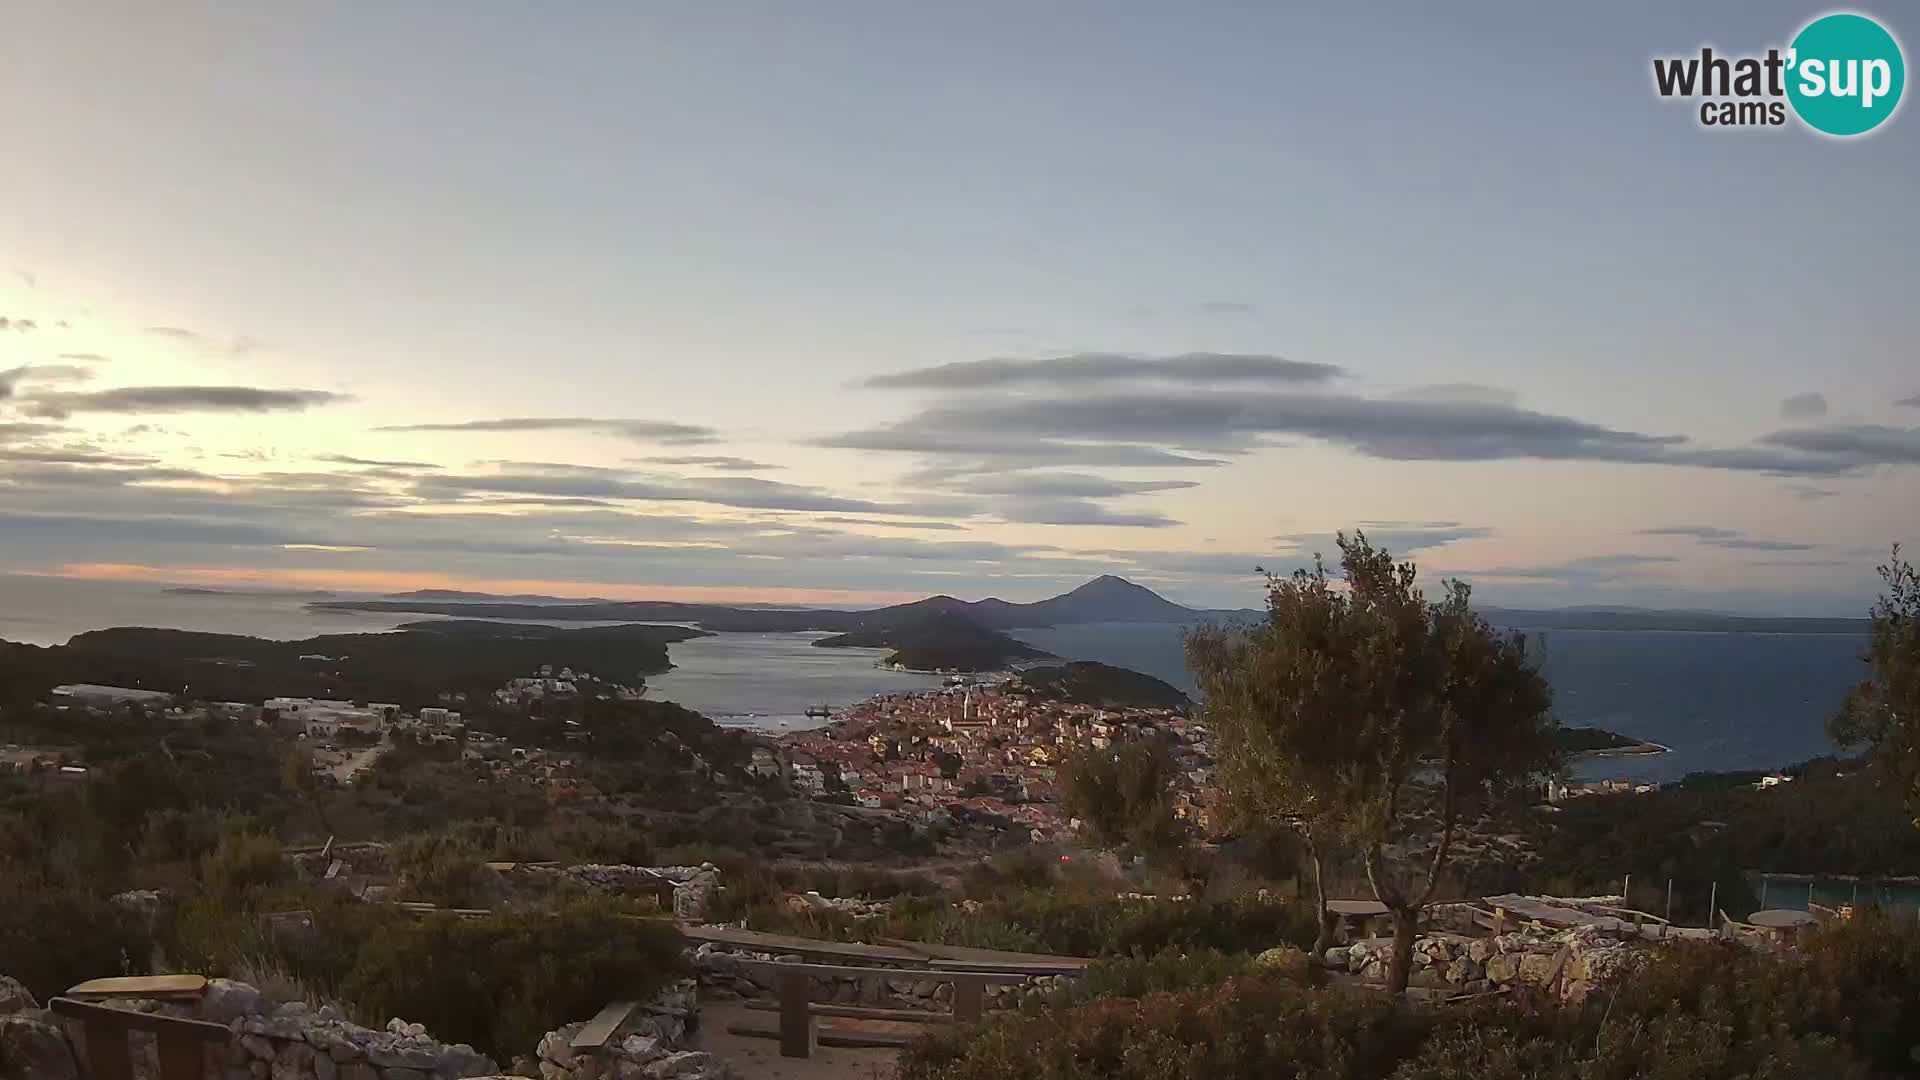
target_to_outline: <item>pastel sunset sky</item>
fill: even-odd
[[[818,0],[812,3],[76,4],[11,4],[0,56],[0,572],[388,591],[426,586],[596,596],[849,603],[946,593],[1029,601],[1113,572],[1195,605],[1255,605],[1259,567],[1290,570],[1349,527],[1506,605],[1626,604],[1802,614],[1862,614],[1891,543],[1920,540],[1920,127],[1911,104],[1873,136],[1840,142],[1796,128],[1714,131],[1651,89],[1650,57],[1781,45],[1819,9],[1797,4],[1338,4]],[[1890,7],[1886,24],[1920,42],[1920,16]]]

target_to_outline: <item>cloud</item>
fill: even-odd
[[[1015,472],[979,475],[960,480],[950,486],[971,494],[1027,497],[1056,497],[1082,499],[1106,498],[1196,487],[1198,482],[1179,480],[1155,481],[1122,481],[1081,473],[1040,473]]]
[[[1920,461],[1920,430],[1866,426],[1782,431],[1766,437],[1760,446],[1721,448],[1692,446],[1684,435],[1646,434],[1493,402],[1219,390],[1164,389],[1057,396],[943,401],[887,428],[849,433],[818,441],[825,445],[927,452],[961,449],[984,453],[997,445],[1085,446],[1117,444],[1152,449],[1151,444],[1212,447],[1217,452],[1235,453],[1282,435],[1313,438],[1375,458],[1406,461],[1579,460],[1697,467],[1808,476],[1850,474],[1874,463]]]
[[[816,488],[743,477],[717,477],[676,480],[651,479],[605,471],[580,470],[567,472],[541,471],[423,477],[414,483],[414,493],[423,498],[461,498],[472,495],[553,496],[644,501],[687,501],[749,509],[832,512],[916,516],[974,516],[981,511],[977,503],[951,499],[928,499],[891,503],[837,496]]]
[[[1808,392],[1792,395],[1782,400],[1779,411],[1783,417],[1789,419],[1809,419],[1824,416],[1828,411],[1828,403],[1822,394],[1815,392]]]
[[[1452,404],[1481,405],[1508,407],[1517,405],[1518,395],[1509,390],[1470,382],[1456,382],[1412,387],[1385,395],[1390,399]]]
[[[1817,550],[1821,544],[1755,539],[1740,531],[1711,526],[1693,525],[1682,525],[1638,530],[1637,535],[1689,537],[1706,546],[1735,550],[1782,552]]]
[[[686,455],[682,456],[658,456],[626,459],[631,462],[681,466],[697,466],[708,467],[729,471],[759,471],[779,469],[779,465],[763,463],[739,457],[720,455]]]
[[[381,426],[373,430],[387,432],[487,432],[578,431],[613,437],[677,444],[710,443],[718,440],[718,433],[710,427],[669,422],[631,419],[605,419],[574,417],[525,417],[475,420],[445,423],[427,423]]]
[[[1215,300],[1200,303],[1197,307],[1198,311],[1204,314],[1215,315],[1244,315],[1257,313],[1260,309],[1257,304],[1235,301]]]
[[[1763,436],[1759,441],[1765,444],[1790,448],[1834,465],[1834,471],[1845,471],[1876,464],[1920,464],[1920,428],[1902,428],[1862,424],[1786,430]]]
[[[1789,488],[1795,498],[1804,501],[1810,501],[1838,496],[1841,492],[1835,489],[1819,487],[1811,485],[1796,485]]]
[[[1522,457],[1589,458],[1642,461],[1666,453],[1684,437],[1646,435],[1513,407],[1467,403],[1381,400],[1345,396],[1205,391],[1108,394],[1067,399],[1026,399],[939,405],[922,411],[904,425],[935,433],[963,432],[1081,440],[1122,439],[1132,442],[1196,443],[1203,440],[1278,435],[1308,436],[1347,446],[1370,456],[1401,460],[1491,460]]]
[[[60,359],[77,361],[87,363],[106,363],[111,362],[110,358],[102,354],[82,352],[69,352],[59,354]]]
[[[1492,528],[1447,521],[1425,522],[1391,521],[1361,522],[1361,529],[1375,546],[1400,555],[1416,551],[1438,548],[1465,540],[1484,538],[1496,535]],[[1269,539],[1281,545],[1280,554],[1291,558],[1319,554],[1338,559],[1337,535],[1333,532],[1277,534]]]
[[[1449,576],[1465,579],[1488,578],[1587,584],[1600,584],[1639,579],[1638,570],[1680,562],[1677,557],[1624,553],[1584,557],[1553,564],[1525,566],[1508,566],[1461,572]]]
[[[900,529],[943,531],[964,531],[965,527],[951,522],[937,521],[902,521],[833,515],[813,515],[806,520],[813,523],[840,524],[862,526],[873,526]]]
[[[1084,499],[1017,499],[995,509],[1006,521],[1035,524],[1163,528],[1181,524],[1176,520],[1154,512],[1128,512],[1116,511]]]
[[[51,365],[24,365],[0,372],[0,399],[6,399],[13,396],[18,385],[28,382],[60,382],[83,381],[93,376],[89,369],[73,365],[55,364]]]
[[[150,387],[130,387],[87,393],[58,393],[38,394],[20,399],[21,406],[29,415],[58,419],[77,413],[110,413],[239,412],[252,413],[304,411],[310,407],[348,400],[346,395],[320,390],[284,390],[234,386],[158,386]]]
[[[1920,408],[1920,393],[1911,397],[1899,400],[1895,402],[1895,406]]]
[[[33,320],[24,318],[0,316],[0,332],[11,331],[22,333],[28,333],[37,329],[37,323]]]
[[[379,468],[401,470],[435,470],[443,467],[432,463],[398,460],[370,459],[341,454],[321,454],[315,459],[320,461],[357,467]]]
[[[1186,385],[1212,385],[1303,384],[1324,382],[1344,373],[1337,365],[1296,361],[1263,354],[1192,353],[1158,358],[1116,353],[1081,353],[1042,359],[993,359],[955,362],[868,378],[861,385],[874,388],[962,390],[994,389],[1037,385],[1067,387],[1124,381],[1157,380]]]
[[[1024,438],[993,432],[934,432],[917,428],[911,421],[894,426],[849,432],[809,440],[810,446],[989,459],[995,459],[994,469],[1055,465],[1158,467],[1214,467],[1228,464],[1223,460],[1173,452],[1159,447],[1127,442],[1092,443],[1040,438]]]
[[[143,329],[147,334],[168,339],[203,352],[212,353],[225,352],[228,356],[241,357],[260,351],[266,347],[262,342],[247,336],[235,336],[223,346],[219,339],[195,330],[173,326],[150,326]]]

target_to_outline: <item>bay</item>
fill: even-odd
[[[1528,632],[1529,643],[1554,691],[1554,712],[1561,725],[1598,727],[1668,747],[1668,754],[1583,759],[1573,769],[1579,779],[1618,778],[1652,782],[1673,781],[1690,772],[1771,769],[1836,752],[1824,729],[1849,688],[1865,677],[1865,636],[1565,629]],[[1020,640],[1070,659],[1095,660],[1152,674],[1191,694],[1197,691],[1182,661],[1182,626],[1162,624],[1088,624],[1015,632]]]

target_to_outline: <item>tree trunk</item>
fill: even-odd
[[[1334,919],[1327,905],[1324,859],[1316,845],[1309,845],[1308,850],[1313,869],[1314,887],[1314,909],[1316,916],[1316,937],[1312,948],[1313,959],[1316,964],[1323,962],[1326,953],[1333,945]]]
[[[1411,975],[1413,951],[1417,929],[1417,909],[1395,906],[1391,911],[1393,921],[1394,933],[1387,988],[1390,993],[1401,994],[1406,990]]]

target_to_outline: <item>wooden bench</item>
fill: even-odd
[[[775,977],[779,1018],[777,1032],[739,1024],[728,1026],[731,1033],[756,1037],[778,1037],[783,1057],[809,1058],[817,1045],[866,1046],[902,1046],[912,1037],[904,1034],[820,1031],[814,1021],[818,1015],[925,1023],[979,1021],[985,1014],[986,986],[994,984],[1019,984],[1031,977],[1030,973],[955,967],[896,969],[745,960],[741,966],[770,973]],[[909,978],[948,981],[954,986],[953,1013],[906,1017],[869,1015],[875,1013],[908,1013],[912,1010],[857,1009],[851,1006],[835,1006],[836,1012],[819,1011],[827,1004],[811,1002],[811,978]],[[1042,973],[1055,973],[1056,966]]]
[[[639,1004],[633,1001],[617,1001],[608,1004],[581,1028],[569,1043],[570,1049],[582,1053],[594,1053],[604,1048],[621,1025],[625,1023]]]
[[[151,1032],[157,1039],[161,1080],[202,1080],[207,1072],[206,1050],[211,1046],[226,1047],[233,1034],[225,1025],[196,1020],[143,1013],[80,1001],[64,996],[55,998],[48,1004],[53,1014],[81,1025],[90,1080],[133,1080],[134,1074],[128,1036],[133,1031]]]

